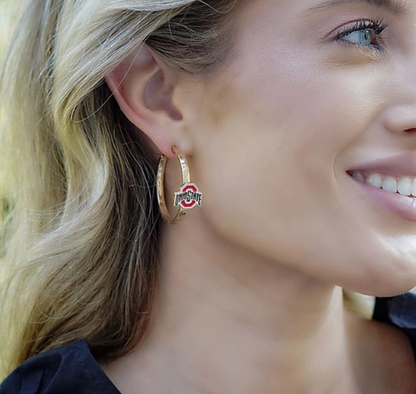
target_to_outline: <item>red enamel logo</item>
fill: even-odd
[[[184,209],[192,209],[195,205],[202,206],[202,198],[203,196],[196,185],[192,183],[188,183],[183,185],[180,189],[179,192],[175,192],[174,201],[174,207],[180,206]]]

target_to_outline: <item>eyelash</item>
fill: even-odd
[[[337,35],[336,39],[344,44],[363,48],[368,49],[372,49],[380,51],[382,50],[383,39],[380,36],[384,30],[389,26],[383,19],[373,20],[373,21],[361,19],[355,22],[352,26],[350,25],[343,28]],[[349,42],[345,38],[347,35],[357,31],[366,30],[366,29],[373,30],[376,36],[378,41],[378,45],[366,46]]]

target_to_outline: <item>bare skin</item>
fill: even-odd
[[[238,256],[235,250],[230,250],[228,258],[220,262],[217,251],[210,248],[209,243],[198,240],[199,228],[191,225],[191,217],[188,226],[184,223],[180,225],[191,241],[182,247],[174,231],[165,233],[165,267],[154,325],[150,335],[142,347],[128,356],[104,367],[105,371],[123,394],[147,393],[156,394],[196,393],[265,394],[287,393],[292,394],[368,394],[415,393],[416,369],[409,343],[399,331],[378,323],[366,321],[343,310],[341,290],[318,282],[289,269],[279,269],[271,262],[260,261],[253,267],[253,255]],[[206,258],[196,258],[202,249]],[[237,260],[239,269],[234,270]]]
[[[343,310],[341,287],[375,296],[398,295],[416,285],[416,216],[412,198],[382,189],[376,190],[351,176],[356,169],[364,174],[381,172],[382,177],[416,177],[416,42],[416,6],[411,2],[399,0],[394,8],[390,2],[364,1],[323,2],[319,0],[252,0],[236,18],[236,34],[232,59],[214,75],[195,78],[177,73],[146,46],[133,54],[106,78],[125,115],[154,142],[156,149],[175,161],[171,148],[175,144],[189,157],[193,180],[204,193],[203,209],[189,213],[181,224],[163,227],[160,293],[156,303],[152,329],[145,343],[126,357],[103,367],[122,393],[176,394],[201,393],[253,394],[414,394],[416,378],[413,356],[407,339],[395,329],[352,316]],[[166,180],[169,195],[178,189],[177,168],[171,163]]]

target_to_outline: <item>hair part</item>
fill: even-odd
[[[0,73],[0,88],[2,100],[0,116],[4,118],[0,138],[0,168],[6,168],[0,198],[7,211],[3,210],[0,231],[2,314],[1,357],[5,374],[28,358],[46,350],[85,338],[96,357],[107,359],[124,355],[140,343],[149,327],[154,296],[158,285],[158,238],[160,219],[155,196],[156,157],[147,138],[124,117],[103,78],[139,45],[145,42],[174,67],[183,72],[197,75],[215,72],[232,54],[231,30],[238,0],[109,0],[100,2],[91,0],[29,0]]]

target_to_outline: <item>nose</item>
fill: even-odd
[[[391,73],[386,75],[387,85],[388,99],[390,106],[386,113],[384,121],[384,125],[386,129],[394,133],[411,134],[416,132],[416,70],[415,66],[416,62],[416,47],[411,56],[402,57],[400,61],[395,62],[395,67],[391,69]]]
[[[391,132],[395,133],[406,134],[416,134],[416,89],[415,87],[414,98],[414,103],[410,103],[397,106],[389,110],[385,119],[384,124],[385,128]]]
[[[416,20],[412,22],[413,27],[408,31],[406,35],[403,35],[406,45],[396,52],[396,56],[392,57],[388,73],[385,76],[385,81],[388,86],[387,93],[388,91],[389,108],[384,119],[384,126],[388,131],[405,135],[416,134],[416,33]]]

